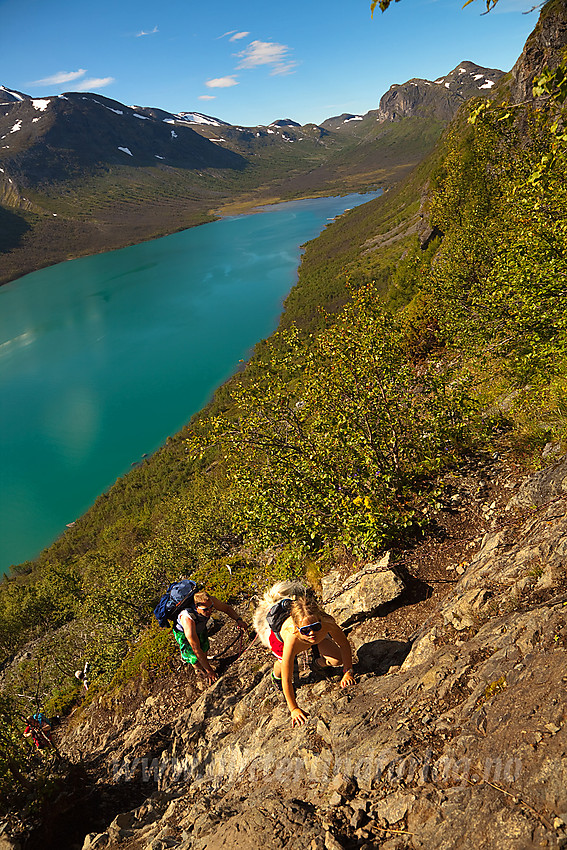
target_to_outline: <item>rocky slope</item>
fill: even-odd
[[[503,72],[497,69],[487,69],[469,61],[463,61],[455,69],[445,76],[433,81],[413,79],[401,85],[394,85],[382,96],[377,114],[377,121],[393,121],[409,117],[428,115],[448,122],[455,114],[464,101],[472,97],[486,95],[503,76]]]
[[[534,30],[527,40],[523,50],[511,73],[512,80],[510,90],[512,102],[519,103],[531,99],[534,78],[546,67],[554,68],[562,59],[567,43],[567,8],[564,0],[550,0],[545,6]]]
[[[59,801],[65,817],[43,827],[40,845],[94,848],[213,850],[220,848],[305,848],[335,850],[359,847],[516,850],[567,846],[567,461],[567,457],[522,482],[498,460],[489,459],[446,480],[445,503],[437,518],[438,536],[405,555],[404,562],[368,565],[356,576],[340,570],[323,580],[322,595],[328,607],[349,630],[357,656],[357,689],[344,693],[333,680],[314,680],[301,664],[297,672],[298,700],[310,715],[306,726],[292,730],[283,698],[270,685],[268,652],[255,643],[238,658],[231,647],[219,662],[220,679],[202,695],[195,688],[192,671],[176,670],[154,684],[132,684],[127,694],[96,698],[79,720],[59,734],[59,747],[81,770],[81,789]],[[224,627],[214,639],[222,649],[234,637]]]
[[[458,66],[445,76],[433,81],[418,78],[414,78],[402,84],[393,84],[380,100],[379,108],[362,115],[344,114],[327,119],[321,126],[329,131],[340,131],[358,134],[368,128],[369,121],[376,123],[400,121],[405,118],[424,118],[435,119],[445,123],[449,122],[463,103],[471,97],[488,96],[504,74],[502,70],[485,68],[469,61],[463,61]]]

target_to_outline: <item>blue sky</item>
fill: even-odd
[[[483,16],[483,0],[462,8],[462,0],[403,0],[371,19],[369,0],[214,0],[164,0],[160,3],[143,0],[0,0],[0,84],[38,97],[80,90],[98,92],[128,105],[155,106],[172,112],[199,111],[239,125],[253,126],[288,117],[302,123],[317,122],[344,112],[364,113],[377,107],[382,94],[392,85],[417,76],[433,80],[451,71],[462,59],[508,71],[520,53],[526,38],[537,22],[537,12],[521,14],[533,5],[529,0],[501,0],[493,12]]]

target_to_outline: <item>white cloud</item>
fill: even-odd
[[[256,40],[250,43],[245,49],[236,55],[241,60],[237,67],[239,69],[246,69],[258,67],[262,65],[271,65],[275,67],[273,73],[283,73],[275,69],[286,67],[286,74],[294,64],[286,60],[290,49],[288,46],[273,42],[264,42]]]
[[[113,83],[116,79],[112,77],[107,77],[105,78],[91,78],[81,81],[75,89],[77,91],[92,91],[96,89],[102,88]]]
[[[48,77],[29,83],[30,86],[51,85],[58,85],[75,80],[83,76],[88,72],[84,69],[79,69],[76,71],[70,72],[64,71],[60,71]]]
[[[236,80],[234,76],[227,76],[225,77],[217,78],[206,81],[206,86],[210,88],[225,88],[234,86],[239,84],[237,80]]]
[[[159,32],[157,25],[151,30],[149,31],[141,31],[136,34],[136,37],[140,37],[149,35],[154,34]]]
[[[233,34],[229,40],[232,42],[235,41],[239,40],[246,37],[250,35],[250,32],[244,31],[242,32],[237,32]]]
[[[203,100],[211,100],[216,99],[216,96],[210,95],[202,95],[198,97],[198,99]]]
[[[233,34],[237,32],[236,30],[231,30],[233,31],[228,31],[226,32],[222,35],[216,38],[219,40]]]
[[[292,73],[296,67],[297,67],[298,63],[294,61],[288,61],[290,62],[276,64],[270,72],[270,76],[279,75],[286,75]]]

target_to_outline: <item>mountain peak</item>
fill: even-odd
[[[418,78],[414,78],[402,84],[393,84],[381,99],[377,117],[379,121],[393,121],[408,117],[427,115],[445,121],[450,120],[464,101],[471,97],[487,95],[505,73],[498,69],[489,69],[465,59],[446,75],[431,81]]]
[[[17,91],[8,89],[4,86],[0,84],[0,103],[3,104],[15,102],[19,102],[30,99],[30,96]]]
[[[267,126],[274,127],[294,127],[299,128],[301,125],[297,122],[296,122],[291,119],[287,118],[288,119],[280,119],[273,122]]]

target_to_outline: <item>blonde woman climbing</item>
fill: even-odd
[[[343,688],[352,687],[355,683],[353,672],[351,647],[345,634],[332,617],[319,607],[314,597],[305,586],[298,582],[280,582],[267,591],[254,614],[254,626],[262,643],[271,650],[275,658],[272,676],[274,683],[284,694],[291,716],[292,727],[306,722],[308,715],[298,706],[293,685],[294,660],[298,655],[311,649],[314,656],[313,665],[316,670],[342,667],[343,674],[339,684]]]

